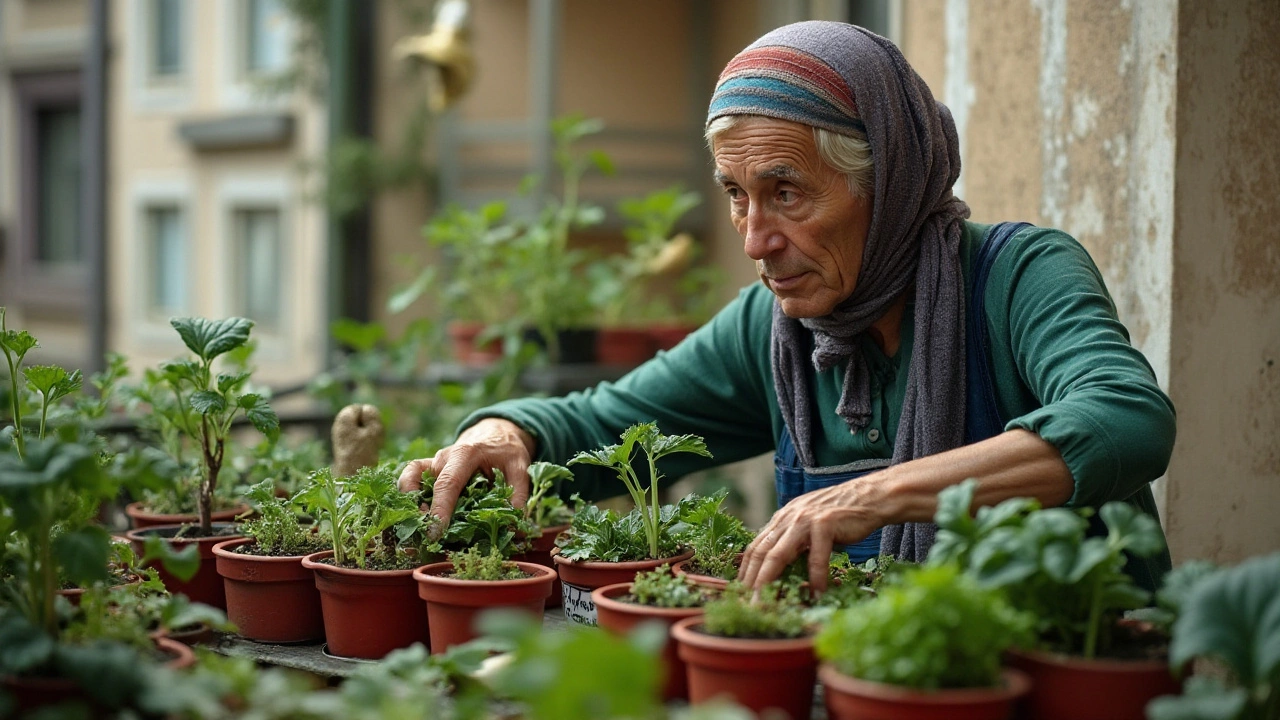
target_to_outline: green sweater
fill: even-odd
[[[1076,489],[1068,505],[1097,507],[1110,500],[1128,499],[1153,516],[1157,515],[1149,483],[1165,472],[1175,437],[1175,412],[1144,357],[1132,346],[1095,264],[1081,245],[1061,231],[1028,226],[1008,241],[990,271],[985,300],[992,375],[1001,416],[1008,419],[1006,429],[1022,428],[1036,433],[1059,449],[1072,474]],[[762,283],[744,288],[733,302],[677,347],[654,358],[618,381],[559,398],[510,400],[480,411],[463,422],[463,428],[484,417],[506,417],[537,438],[539,459],[562,463],[579,451],[616,443],[621,432],[636,422],[655,420],[665,434],[693,433],[704,437],[715,459],[671,457],[660,468],[668,477],[773,451],[785,428],[774,391],[770,360],[771,315],[774,297]],[[835,411],[843,385],[843,366],[810,375],[820,426],[813,439],[818,464],[825,467],[892,455],[914,339],[913,312],[904,313],[899,353],[890,359],[864,336],[863,347],[872,375],[872,416],[867,432],[852,434]],[[623,493],[621,483],[596,469],[575,466],[575,490],[590,499]],[[970,261],[988,226],[968,222],[960,250],[967,284],[971,282]],[[1157,578],[1168,566],[1167,555],[1150,568]]]

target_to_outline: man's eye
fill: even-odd
[[[782,189],[778,191],[778,197],[781,202],[785,203],[789,203],[798,198],[797,193],[791,190]]]
[[[735,200],[740,198],[743,194],[740,188],[731,186],[725,188],[725,192],[728,197]]]

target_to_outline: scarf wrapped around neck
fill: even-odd
[[[706,122],[732,115],[761,115],[866,138],[871,147],[874,176],[872,217],[855,290],[824,317],[797,319],[786,316],[776,301],[773,314],[771,357],[776,395],[803,466],[817,467],[812,443],[821,423],[815,416],[806,361],[821,373],[843,365],[845,376],[837,413],[853,432],[863,431],[872,416],[870,372],[857,339],[905,293],[914,293],[915,341],[892,459],[894,464],[955,448],[963,444],[966,407],[964,286],[958,248],[969,207],[951,193],[960,172],[958,139],[953,119],[891,42],[857,26],[814,20],[785,26],[766,34],[733,59],[720,76]],[[930,523],[908,523],[884,528],[881,552],[914,562],[925,559],[937,529]],[[809,335],[812,339],[812,355],[804,357]]]

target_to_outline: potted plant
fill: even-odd
[[[756,713],[780,712],[796,720],[810,717],[812,706],[817,660],[814,654],[813,628],[807,622],[800,589],[773,583],[756,593],[738,583],[731,583],[718,599],[705,604],[704,615],[678,621],[671,628],[679,658],[686,663],[690,703],[698,704],[724,694]]]
[[[963,718],[970,720],[1007,720],[1012,714],[1015,699],[1029,691],[1030,681],[1022,672],[1001,667],[1002,654],[1009,646],[1030,640],[1034,618],[1011,607],[1000,591],[981,587],[952,564],[911,569],[866,602],[837,612],[815,638],[817,654],[823,661],[818,672],[824,686],[827,711],[836,720],[921,720]]]
[[[574,480],[573,472],[562,466],[546,462],[535,462],[528,467],[530,494],[525,506],[526,519],[537,528],[537,534],[531,534],[526,540],[528,548],[515,557],[518,561],[535,563],[550,568],[555,568],[551,553],[560,534],[569,530],[576,504],[566,503],[557,491],[561,483]],[[557,574],[551,594],[546,601],[546,607],[559,607],[562,599],[561,585]]]
[[[693,557],[676,564],[672,571],[678,575],[687,575],[694,581],[713,588],[722,589],[736,576],[742,553],[755,535],[741,520],[723,509],[723,504],[728,495],[728,488],[723,488],[712,495],[703,497],[683,510],[680,519],[683,529],[679,534],[679,541],[693,550]]]
[[[133,529],[125,535],[141,550],[148,537],[159,537],[176,546],[196,545],[203,564],[192,580],[182,582],[162,571],[160,575],[171,591],[184,593],[193,600],[225,609],[225,592],[214,563],[213,546],[238,534],[234,523],[213,523],[214,497],[230,442],[232,423],[242,415],[261,433],[273,441],[279,436],[279,421],[264,395],[248,389],[251,372],[215,373],[214,364],[220,357],[246,345],[253,323],[245,318],[231,318],[215,321],[199,318],[174,318],[171,324],[195,357],[167,362],[161,366],[162,375],[175,400],[173,422],[182,435],[198,449],[200,460],[199,482],[195,495],[199,525],[175,525]]]
[[[594,590],[591,595],[596,608],[599,627],[624,636],[643,623],[658,623],[668,628],[680,620],[701,615],[705,603],[713,598],[717,591],[695,583],[686,576],[675,576],[665,564],[651,571],[638,573],[633,582],[608,585]],[[688,693],[685,664],[679,658],[674,640],[669,635],[662,649],[663,695],[665,699],[687,699]]]
[[[569,465],[580,463],[613,469],[629,492],[635,508],[625,516],[588,505],[575,515],[569,532],[558,544],[558,551],[554,558],[562,582],[564,611],[572,622],[595,625],[595,610],[589,594],[597,587],[632,580],[637,572],[680,561],[692,556],[692,551],[681,551],[672,533],[678,514],[677,507],[660,505],[658,491],[661,476],[655,463],[663,457],[683,451],[710,457],[702,438],[694,435],[664,436],[654,422],[632,425],[621,436],[622,443],[589,452],[580,452],[570,460]],[[632,463],[637,451],[645,453],[650,487],[644,487]]]
[[[247,538],[226,540],[213,547],[218,574],[223,578],[228,618],[237,626],[240,635],[256,641],[276,643],[295,643],[315,640],[325,637],[319,595],[312,571],[302,566],[302,557],[323,550],[326,544],[313,526],[302,526],[289,504],[277,497],[275,479],[267,478],[250,488],[247,497],[257,506],[258,516],[243,523],[240,530]]]
[[[1032,716],[1048,720],[1093,717],[1142,720],[1147,702],[1154,697],[1175,692],[1178,685],[1162,652],[1168,637],[1120,621],[1123,611],[1145,606],[1149,596],[1123,571],[1126,551],[1141,556],[1161,551],[1164,543],[1156,521],[1125,502],[1106,503],[1098,512],[1108,531],[1107,537],[1086,537],[1089,511],[1063,508],[1040,509],[1033,499],[1015,498],[970,514],[975,482],[971,480],[940,492],[935,520],[940,532],[928,560],[930,564],[956,562],[983,586],[1003,589],[1014,606],[1035,615],[1040,648],[1023,647],[1010,651],[1011,664],[1032,676],[1033,689],[1025,701]]]
[[[451,647],[476,638],[475,619],[482,611],[495,608],[504,608],[526,612],[541,622],[546,598],[550,593],[555,572],[549,568],[531,563],[509,561],[497,547],[492,547],[487,554],[474,546],[464,551],[449,553],[447,562],[429,564],[416,569],[413,574],[421,598],[426,602],[432,654],[439,654]]]
[[[376,659],[415,642],[429,643],[426,614],[418,597],[412,571],[426,559],[417,551],[426,543],[427,522],[415,494],[398,492],[396,467],[386,463],[361,469],[351,477],[336,477],[328,467],[316,471],[296,499],[320,524],[322,535],[332,549],[304,556],[302,565],[313,572],[320,599],[328,652],[337,656]]]

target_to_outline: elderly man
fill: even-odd
[[[415,488],[424,470],[439,476],[433,512],[447,521],[461,485],[477,470],[500,467],[516,486],[517,503],[527,494],[526,467],[533,458],[563,462],[576,451],[608,444],[634,422],[656,420],[663,432],[702,434],[715,458],[671,462],[668,475],[743,459],[774,447],[779,508],[745,553],[739,578],[757,587],[778,577],[787,564],[808,549],[811,582],[822,588],[830,551],[844,545],[855,559],[883,552],[922,561],[933,541],[936,493],[969,477],[979,481],[975,504],[989,505],[1014,496],[1035,496],[1046,506],[1095,506],[1122,499],[1155,516],[1150,484],[1167,466],[1174,438],[1174,411],[1142,355],[1132,347],[1098,271],[1082,246],[1060,231],[1010,223],[988,226],[967,221],[970,209],[951,192],[961,167],[952,117],[890,42],[853,25],[807,21],[769,32],[734,58],[723,71],[711,101],[706,132],[731,218],[762,278],[684,342],[614,383],[559,399],[511,400],[468,418],[455,444],[408,466],[401,487]],[[1147,588],[1168,568],[1168,555],[1128,567]],[[620,493],[603,476],[587,476],[578,485],[586,497]]]

